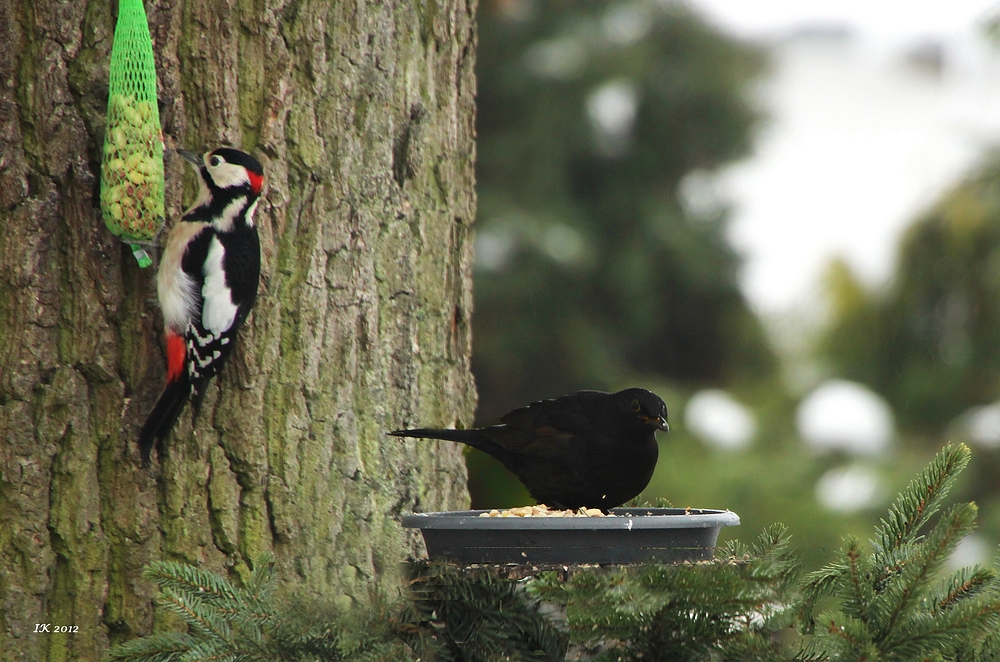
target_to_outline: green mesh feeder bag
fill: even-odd
[[[163,145],[156,97],[156,76],[152,44],[142,0],[120,0],[118,17],[111,54],[108,109],[101,175],[101,205],[105,224],[112,233],[129,243],[141,267],[149,266],[151,261],[141,244],[152,244],[164,222],[164,186]]]

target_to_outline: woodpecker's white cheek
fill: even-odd
[[[233,187],[249,185],[249,179],[245,168],[241,166],[223,162],[216,166],[209,166],[209,171],[213,180],[218,187],[224,189]]]
[[[202,294],[204,301],[202,317],[202,327],[214,334],[219,335],[229,329],[234,323],[238,310],[237,306],[233,303],[230,289],[226,286],[223,264],[225,249],[217,237],[213,237],[204,267],[204,284],[202,290]]]

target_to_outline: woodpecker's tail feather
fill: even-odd
[[[207,380],[202,380],[199,385],[193,386],[191,392],[191,401],[193,416],[193,418],[196,422],[200,414],[201,408],[207,392]]]
[[[149,466],[151,452],[155,444],[159,441],[162,449],[162,443],[176,422],[191,393],[191,384],[185,371],[177,380],[168,383],[148,417],[139,435],[139,445],[143,464]]]

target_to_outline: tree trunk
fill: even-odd
[[[98,177],[116,3],[93,0],[0,0],[0,653],[3,660],[97,660],[111,645],[154,628],[153,590],[139,573],[153,559],[174,559],[241,574],[257,553],[273,550],[284,581],[334,600],[349,601],[360,581],[394,572],[398,561],[419,549],[420,541],[397,524],[400,513],[460,507],[467,503],[464,463],[456,445],[388,439],[384,432],[401,425],[470,424],[476,394],[469,369],[473,193],[475,0],[146,0],[156,56],[166,154],[168,228],[192,196],[176,146],[199,150],[230,143],[253,153],[264,165],[268,183],[256,217],[262,240],[262,276],[257,304],[221,377],[215,380],[195,426],[186,408],[161,458],[145,470],[139,461],[135,435],[165,380],[160,313],[155,301],[155,268],[139,269],[130,252],[103,227],[98,207]]]

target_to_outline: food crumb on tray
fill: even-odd
[[[538,505],[518,507],[500,510],[496,509],[481,513],[478,517],[617,517],[611,513],[606,513],[597,508],[581,508],[577,510],[552,510],[542,503]]]

